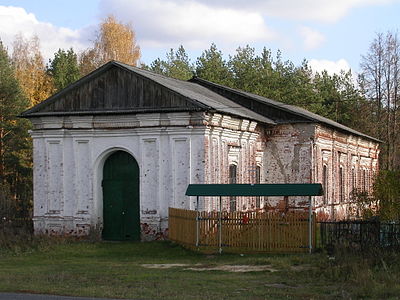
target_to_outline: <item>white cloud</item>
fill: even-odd
[[[274,42],[285,50],[293,44],[295,32],[283,34],[276,31],[268,25],[268,19],[271,15],[276,18],[284,18],[292,20],[314,20],[326,22],[334,22],[349,13],[351,9],[369,5],[376,5],[398,0],[259,0],[131,0],[100,0],[100,15],[104,17],[111,13],[124,22],[131,22],[137,34],[138,42],[142,49],[162,49],[175,48],[182,43],[188,51],[206,49],[212,41],[223,51],[234,49],[240,45],[251,44],[268,45]],[[325,35],[308,27],[301,27],[298,32],[304,39],[304,49],[311,50],[319,47],[325,40]]]
[[[347,14],[351,9],[362,6],[381,4],[400,0],[250,0],[111,0],[100,0],[100,10],[98,14],[101,18],[111,13],[124,22],[131,22],[138,36],[138,42],[142,49],[165,50],[182,44],[190,51],[202,50],[208,47],[211,42],[215,42],[221,50],[234,49],[238,46],[248,44],[268,45],[273,42],[283,45],[283,50],[293,44],[293,34],[279,34],[267,25],[269,16],[294,20],[306,20],[335,21]],[[60,48],[66,48],[73,47],[77,52],[86,48],[94,38],[95,25],[77,30],[58,26],[38,20],[35,15],[22,8],[9,6],[0,6],[0,37],[6,46],[11,50],[12,42],[16,34],[21,33],[28,38],[36,34],[40,39],[42,51],[46,61]],[[324,42],[325,38],[321,33],[308,27],[301,27],[298,31],[304,40],[304,48],[309,50],[317,48]]]
[[[334,22],[345,16],[351,9],[364,6],[384,4],[396,1],[397,0],[251,0],[253,1],[245,0],[196,0],[209,6],[220,7],[230,7],[236,9],[251,11],[256,11],[263,15],[270,16],[281,17],[298,20],[309,20],[329,22]],[[186,0],[174,0],[178,2],[182,3]]]
[[[5,6],[0,6],[0,37],[6,47],[8,47],[10,54],[12,50],[12,44],[15,38],[15,35],[21,33],[26,38],[30,38],[37,34],[40,40],[41,50],[46,62],[53,57],[54,53],[60,48],[69,49],[67,48],[73,47],[76,52],[83,50],[88,46],[90,37],[93,33],[93,28],[85,28],[78,30],[72,30],[68,28],[61,27],[57,27],[49,23],[38,21],[34,14],[28,12],[24,9],[19,7]]]
[[[299,28],[300,35],[303,37],[304,41],[304,48],[307,50],[311,50],[317,48],[325,41],[325,37],[319,32],[309,27],[303,26]]]
[[[164,0],[103,0],[100,5],[101,10],[106,14],[112,13],[118,18],[126,22],[133,20],[133,25],[138,35],[139,44],[143,47],[156,47],[154,46],[164,47],[176,44],[183,44],[187,47],[192,48],[204,48],[209,46],[211,42],[215,42],[234,45],[236,46],[241,44],[262,41],[266,42],[276,37],[275,33],[269,28],[265,24],[264,18],[260,13],[220,7],[211,7],[196,1]]]
[[[342,70],[346,72],[350,70],[351,69],[349,63],[344,59],[340,59],[336,61],[324,60],[311,59],[309,62],[310,67],[311,67],[314,72],[321,72],[325,70],[327,71],[329,75],[338,74],[342,71]]]

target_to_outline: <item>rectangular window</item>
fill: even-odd
[[[325,165],[323,165],[322,183],[324,193],[323,198],[323,204],[326,205],[328,201],[327,197],[328,195],[328,190],[327,192],[328,186],[328,177],[327,166]]]
[[[362,191],[365,192],[367,191],[367,184],[366,171],[364,168],[362,171]]]
[[[261,182],[261,168],[262,167],[258,166],[256,168],[256,184],[260,184]],[[262,197],[258,196],[256,198],[256,208],[259,209],[261,205],[261,198]]]
[[[339,199],[340,203],[343,203],[344,201],[344,179],[343,168],[344,167],[340,166],[339,171]]]
[[[237,166],[233,164],[232,163],[229,167],[229,184],[236,184],[237,182]],[[230,196],[230,210],[231,212],[236,211],[236,197],[234,196]]]

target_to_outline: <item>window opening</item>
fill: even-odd
[[[322,183],[324,192],[323,199],[323,203],[326,204],[327,204],[327,196],[328,194],[327,189],[328,177],[327,166],[325,165],[323,165],[323,174]]]
[[[343,172],[343,168],[342,165],[339,169],[339,199],[340,203],[344,202],[344,183],[343,176],[344,176]]]
[[[362,188],[363,192],[365,192],[367,187],[367,182],[366,182],[367,180],[366,175],[366,171],[367,170],[363,169],[362,174]]]
[[[229,166],[229,184],[236,184],[237,182],[237,166],[233,164],[232,164],[230,165]],[[236,197],[234,196],[230,196],[230,210],[231,212],[236,211]]]
[[[260,184],[261,182],[261,168],[262,167],[258,166],[256,168],[256,184]],[[261,206],[261,198],[262,197],[258,196],[256,198],[256,207],[258,210]]]

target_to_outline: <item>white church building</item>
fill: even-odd
[[[118,240],[141,240],[165,238],[168,230],[168,207],[195,209],[195,199],[184,196],[188,183],[302,183],[321,182],[326,194],[315,199],[315,211],[324,219],[344,219],[353,214],[351,194],[356,189],[369,190],[374,176],[378,169],[379,140],[300,108],[196,78],[185,82],[112,61],[22,114],[32,122],[34,177],[34,228],[36,233],[84,235],[93,229],[102,234],[103,239]],[[302,209],[305,204],[304,199],[254,198],[224,198],[223,210],[241,210]],[[217,208],[217,202],[205,198],[200,208],[211,211]]]

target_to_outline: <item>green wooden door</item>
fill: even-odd
[[[102,184],[103,190],[103,228],[102,237],[106,240],[140,240],[139,185],[139,168],[135,159],[128,153],[121,151],[117,151],[106,160],[103,171],[103,180]]]

